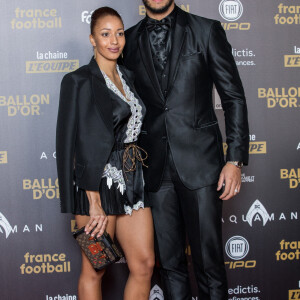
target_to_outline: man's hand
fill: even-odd
[[[219,198],[223,200],[228,200],[234,196],[238,193],[239,193],[241,185],[241,169],[233,165],[234,164],[227,163],[223,168],[220,175],[218,183],[217,191],[220,191],[223,185],[225,187],[223,192],[221,196]]]

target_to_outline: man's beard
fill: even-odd
[[[153,14],[161,14],[166,12],[174,2],[174,0],[169,0],[166,4],[166,5],[160,8],[156,8],[152,7],[150,3],[149,4],[149,0],[142,0],[146,8],[147,9]]]

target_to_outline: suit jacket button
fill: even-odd
[[[165,107],[165,111],[169,111],[169,108],[167,107]]]
[[[166,140],[167,138],[168,137],[164,136],[163,135],[162,140]]]

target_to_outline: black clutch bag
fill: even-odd
[[[101,237],[97,238],[85,233],[83,226],[82,228],[76,231],[73,235],[76,240],[81,248],[82,249],[96,271],[98,271],[121,259],[123,256],[122,252],[113,241],[108,233],[105,231]]]

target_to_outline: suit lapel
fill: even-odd
[[[111,101],[110,102],[110,97],[106,83],[104,78],[97,63],[93,57],[89,65],[90,70],[92,74],[92,90],[94,102],[102,120],[103,120],[108,130],[113,134],[112,106]]]
[[[119,68],[127,85],[129,86],[131,91],[135,91],[135,88],[133,83],[134,81],[134,76],[132,72],[133,71],[130,71],[123,66],[121,65],[119,65]]]
[[[121,65],[119,65],[120,70],[123,76],[123,78],[130,89],[130,91],[134,93],[135,98],[138,99],[139,103],[142,107],[144,112],[142,113],[145,114],[145,106],[142,100],[138,94],[137,93],[135,89],[133,75],[130,73],[133,73]]]
[[[176,74],[178,69],[179,63],[179,59],[186,39],[187,25],[186,13],[181,10],[182,9],[177,8],[178,10],[176,22],[173,39],[172,42],[172,48],[170,60],[170,66],[168,90],[170,91],[171,90],[176,77]]]
[[[160,85],[157,77],[156,74],[154,66],[153,61],[152,55],[149,43],[148,33],[145,27],[145,20],[144,20],[139,30],[140,31],[139,40],[138,39],[139,45],[139,49],[142,59],[144,65],[151,80],[155,90],[160,98],[164,101],[164,97],[162,93]]]

